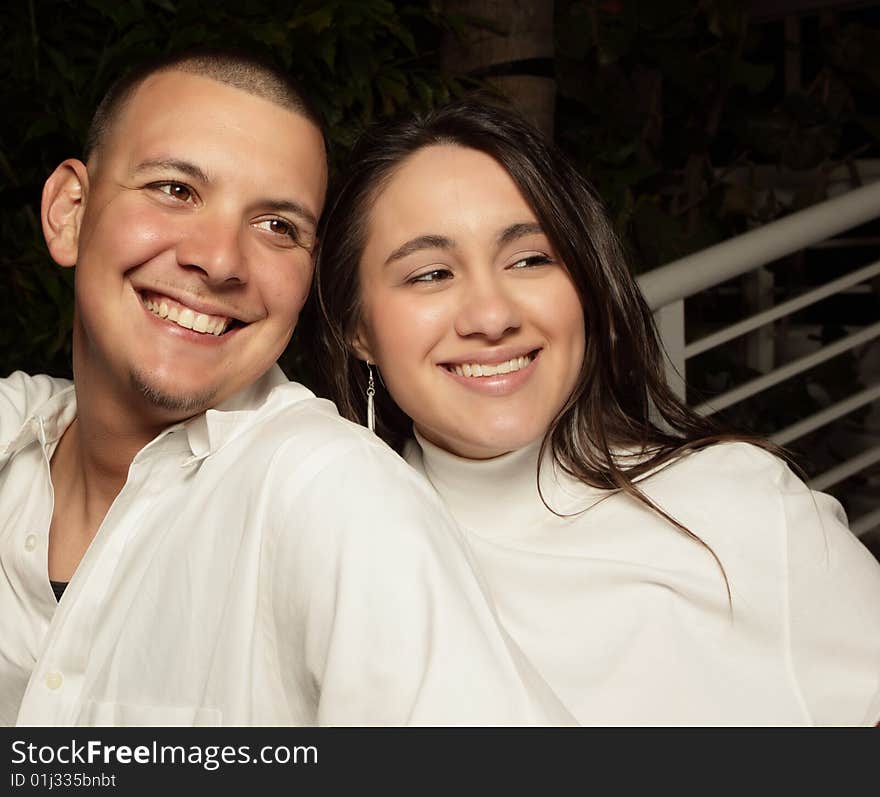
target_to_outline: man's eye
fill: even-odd
[[[451,278],[452,276],[451,272],[446,269],[435,269],[422,273],[410,278],[409,283],[436,283]]]
[[[268,218],[255,223],[257,227],[277,235],[290,238],[295,243],[300,243],[300,238],[299,231],[295,225],[285,219],[277,218]]]
[[[187,202],[195,198],[193,190],[181,183],[168,182],[156,184],[153,186],[160,191],[179,201]]]

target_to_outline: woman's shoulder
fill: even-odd
[[[758,445],[743,441],[732,441],[712,444],[700,449],[684,454],[658,470],[649,478],[661,478],[675,475],[680,478],[685,475],[692,476],[700,474],[707,476],[724,476],[733,475],[750,478],[780,478],[788,466],[781,458]]]
[[[740,534],[749,529],[766,531],[771,528],[783,530],[804,521],[818,521],[821,526],[827,520],[846,527],[846,516],[840,504],[831,496],[813,491],[784,460],[759,446],[743,442],[723,442],[684,455],[638,481],[638,487],[650,498],[676,518],[686,523],[700,521],[711,516],[715,527],[735,526]]]
[[[712,444],[701,449],[683,454],[638,480],[638,486],[647,492],[676,493],[683,491],[689,500],[698,501],[702,498],[713,500],[726,496],[740,501],[744,494],[755,496],[778,496],[780,491],[798,485],[806,490],[806,486],[783,459],[760,446],[745,442],[736,441]]]

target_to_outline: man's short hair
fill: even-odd
[[[316,126],[327,144],[326,132],[322,117],[297,80],[261,57],[243,51],[220,49],[189,49],[165,55],[142,65],[127,73],[113,83],[97,107],[87,132],[84,155],[86,160],[100,147],[123,108],[143,82],[152,75],[170,71],[178,71],[203,76],[258,96],[302,115]]]

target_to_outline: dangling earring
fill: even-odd
[[[375,410],[374,403],[375,389],[372,364],[367,360],[368,374],[368,384],[366,392],[367,400],[367,426],[370,431],[375,433]]]

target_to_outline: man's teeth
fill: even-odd
[[[144,299],[144,305],[152,312],[158,316],[173,322],[180,326],[201,333],[211,334],[218,336],[224,332],[229,322],[229,318],[225,317],[213,316],[195,312],[188,308],[181,309],[176,306],[170,306],[164,301],[155,301],[151,299]]]
[[[530,355],[509,359],[508,361],[492,365],[486,364],[469,364],[467,363],[451,366],[451,370],[460,376],[469,377],[484,377],[510,373],[520,370],[529,364],[534,358]]]

